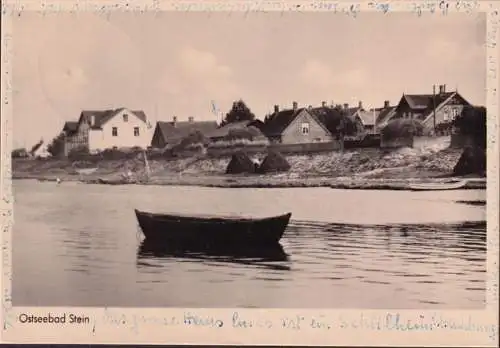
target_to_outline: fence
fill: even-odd
[[[289,144],[282,144],[278,143],[267,145],[261,145],[263,144],[256,145],[250,144],[224,148],[207,148],[207,155],[210,157],[218,157],[229,156],[239,150],[242,150],[249,154],[265,153],[270,150],[273,150],[285,154],[315,153],[336,151],[340,150],[342,146],[340,141],[335,141],[331,142],[313,143]]]

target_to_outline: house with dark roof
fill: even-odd
[[[414,119],[421,121],[424,128],[424,133],[435,133],[435,130],[444,129],[443,125],[449,125],[451,130],[451,124],[456,117],[461,114],[464,107],[472,105],[467,100],[456,91],[450,92],[446,91],[446,85],[439,85],[439,93],[425,94],[403,94],[396,108],[396,117]]]
[[[265,118],[263,129],[264,134],[268,137],[271,142],[286,144],[315,143],[316,142],[330,142],[335,139],[326,125],[322,120],[326,120],[328,116],[326,110],[320,111],[311,107],[305,108],[299,108],[297,102],[293,102],[292,109],[280,110],[278,105],[275,105],[274,112]],[[324,109],[328,108],[325,105]]]
[[[157,121],[151,141],[151,146],[155,148],[163,148],[168,145],[176,145],[184,138],[198,131],[206,137],[218,128],[218,125],[216,121],[195,121],[193,117],[189,117],[187,121],[178,121],[175,115],[171,121]]]
[[[139,110],[130,110],[121,106],[121,108],[104,110],[83,110],[80,114],[78,121],[69,121],[64,124],[63,131],[66,136],[65,153],[67,154],[73,149],[77,147],[84,147],[91,151],[98,151],[110,148],[131,147],[138,147],[145,148],[149,145],[150,135],[150,128],[145,113]]]

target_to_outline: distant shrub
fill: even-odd
[[[458,130],[459,134],[471,136],[474,141],[476,145],[481,147],[486,148],[487,115],[487,111],[485,107],[468,106],[463,109],[461,114],[454,120],[453,124]]]
[[[14,149],[11,153],[11,157],[14,158],[26,158],[30,156],[25,148],[17,148],[19,149]]]
[[[414,136],[418,136],[423,135],[424,128],[421,122],[417,120],[413,119],[405,119],[399,118],[390,121],[385,127],[381,129],[381,136],[386,140],[392,140],[404,138],[410,138]]]
[[[79,146],[70,150],[68,154],[68,158],[71,159],[78,159],[88,157],[90,154],[89,150],[87,146]]]
[[[228,134],[223,138],[223,141],[231,141],[242,140],[255,141],[263,137],[263,135],[261,131],[256,127],[252,126],[248,127],[246,127],[233,129],[229,130]]]

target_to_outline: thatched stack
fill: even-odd
[[[263,174],[267,173],[280,172],[285,172],[291,169],[290,165],[284,156],[280,153],[276,151],[270,151],[264,159],[258,168],[258,172]]]
[[[226,169],[226,174],[232,174],[251,173],[255,173],[256,167],[254,163],[250,157],[246,153],[242,151],[238,151],[232,155],[231,161],[229,163]]]
[[[477,174],[483,176],[486,172],[486,152],[483,148],[475,146],[471,146],[464,149],[462,154],[454,168],[453,173],[454,175],[461,176],[473,174]]]

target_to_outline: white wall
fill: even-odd
[[[102,126],[102,130],[90,130],[89,135],[89,150],[93,151],[116,147],[132,147],[136,146],[144,148],[148,147],[150,143],[152,134],[152,130],[147,128],[147,124],[141,120],[129,110],[125,109],[120,112]],[[117,136],[112,136],[112,131],[113,127],[116,127],[118,132]],[[139,126],[139,136],[134,136],[134,128]],[[126,123],[123,118],[124,113],[128,115],[128,120]]]

